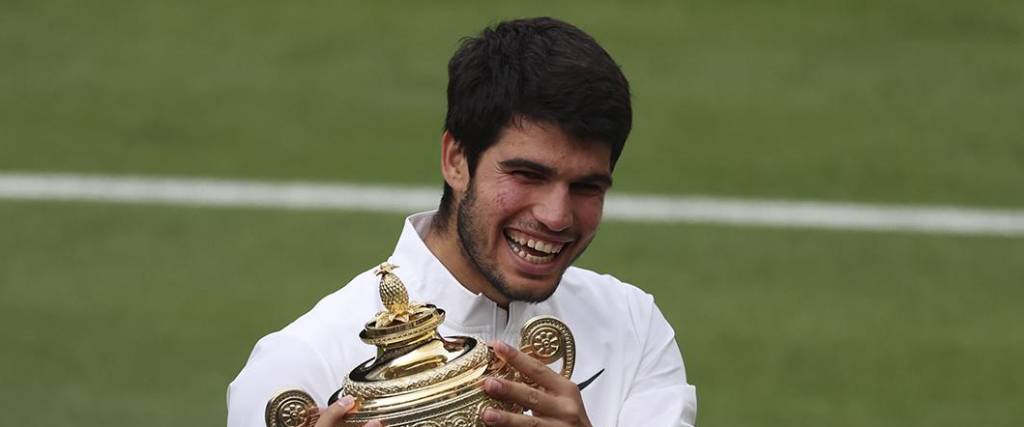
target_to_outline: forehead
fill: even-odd
[[[607,144],[596,141],[582,141],[572,137],[556,125],[540,123],[527,120],[514,121],[503,129],[499,135],[497,142],[483,153],[484,157],[490,157],[494,161],[500,161],[512,158],[526,159],[549,166],[557,170],[569,171],[579,169],[587,173],[610,172],[611,147]]]

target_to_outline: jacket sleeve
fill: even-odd
[[[310,394],[320,407],[324,406],[326,397],[317,392],[331,388],[329,381],[332,376],[329,367],[323,358],[304,342],[296,338],[276,332],[265,337],[256,344],[245,366],[236,378],[227,388],[227,427],[266,427],[265,412],[267,404],[273,396],[282,391],[293,389],[300,389]]]
[[[696,413],[696,391],[694,386],[688,384],[682,357],[672,327],[666,320],[649,295],[645,295],[647,303],[642,305],[635,318],[642,343],[643,352],[634,381],[624,403],[617,423],[622,426],[642,425],[656,427],[690,427],[695,425]]]

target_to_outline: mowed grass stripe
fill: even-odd
[[[437,188],[360,184],[249,181],[187,178],[22,173],[0,173],[0,198],[17,199],[107,202],[212,206],[240,206],[295,209],[344,210],[397,213],[429,209],[436,206],[440,195]],[[698,196],[610,195],[605,205],[605,218],[612,220],[639,222],[670,222],[836,229],[1014,236],[1024,236],[1024,211],[983,209],[953,206],[886,205],[785,200],[747,199]]]

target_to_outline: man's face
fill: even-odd
[[[586,143],[574,140],[555,125],[540,125],[523,119],[519,124],[506,127],[495,144],[482,153],[465,194],[457,209],[457,229],[463,253],[496,290],[508,299],[533,302],[545,300],[554,292],[564,272],[592,241],[601,220],[605,192],[611,185],[610,158],[612,149],[606,144],[594,142]]]

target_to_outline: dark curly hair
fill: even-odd
[[[606,143],[611,147],[611,169],[619,157],[632,126],[632,113],[629,85],[619,66],[593,38],[571,24],[553,18],[541,17],[507,21],[485,29],[476,37],[465,38],[449,62],[448,107],[444,128],[459,144],[466,156],[470,175],[474,174],[480,155],[496,141],[502,129],[519,119],[554,124],[579,141]],[[452,190],[446,182],[437,220],[446,220],[451,212]]]

